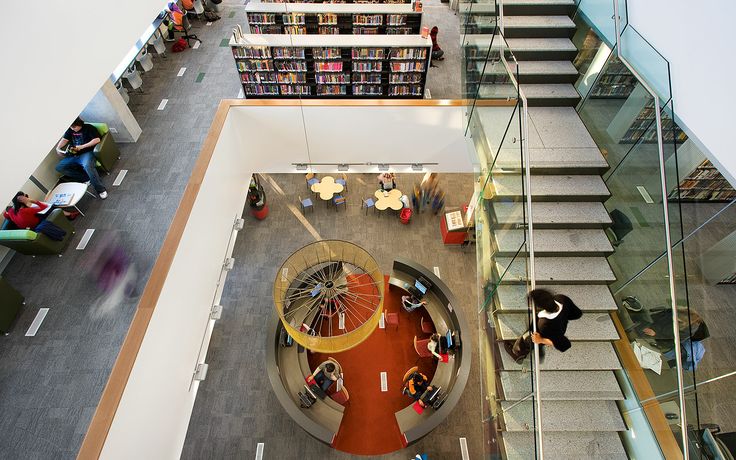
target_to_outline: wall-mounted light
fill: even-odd
[[[299,171],[304,171],[308,169],[307,166],[307,164],[296,164],[296,170]]]
[[[388,171],[389,169],[389,164],[378,164],[378,170],[381,171]]]
[[[213,320],[217,320],[221,319],[223,309],[222,305],[217,304],[212,306],[210,315],[210,319]]]
[[[338,171],[348,171],[349,169],[349,165],[347,164],[339,164],[338,167]]]
[[[415,171],[422,171],[423,169],[423,165],[419,163],[415,163],[411,164],[411,169]]]
[[[193,376],[193,380],[196,381],[204,381],[206,378],[208,368],[208,364],[204,363],[201,363],[196,366]]]

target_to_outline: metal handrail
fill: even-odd
[[[526,209],[527,219],[526,238],[529,261],[528,270],[531,291],[536,288],[532,203],[531,194],[531,179],[528,143],[528,101],[506,59],[503,49],[500,55],[503,63],[518,92],[522,110],[520,114],[521,120],[521,152],[525,171],[524,178],[526,193]],[[541,374],[539,366],[540,358],[540,351],[539,344],[534,343],[534,356],[533,365],[534,369],[533,390],[534,395],[535,433],[538,458],[543,459],[544,455],[542,429],[541,390],[540,386]],[[499,17],[498,28],[503,43],[507,44],[504,35],[504,25],[503,0],[498,0],[499,7],[498,12]],[[530,301],[532,317],[531,322],[533,334],[537,334],[536,311],[536,306],[533,301]],[[516,68],[518,72],[518,61]]]
[[[619,59],[654,98],[657,133],[657,143],[659,156],[660,180],[662,193],[663,219],[664,217],[667,261],[672,312],[675,356],[678,386],[677,390],[680,404],[680,424],[683,448],[682,453],[685,460],[689,460],[689,452],[686,446],[688,438],[684,388],[684,380],[682,370],[682,354],[681,350],[676,295],[676,288],[674,282],[675,273],[669,224],[669,202],[666,185],[665,162],[663,144],[661,112],[660,99],[658,95],[646,82],[626,59],[623,55],[622,48],[620,20],[618,0],[612,0],[614,7],[614,15],[616,38],[616,52]]]

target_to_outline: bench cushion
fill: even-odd
[[[23,229],[18,230],[4,230],[0,231],[0,241],[7,240],[22,240],[33,241],[37,238],[38,234],[31,230]]]

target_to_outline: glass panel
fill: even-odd
[[[597,31],[597,35],[607,43],[609,47],[614,47],[616,40],[615,23],[613,19],[614,13],[613,3],[609,0],[584,0],[579,3],[577,15],[583,15],[588,23]]]
[[[576,15],[574,19],[576,26],[576,31],[572,40],[579,51],[573,63],[579,73],[579,76],[575,86],[580,95],[585,99],[596,80],[600,74],[611,53],[611,48],[604,42],[600,38],[595,29],[590,26],[581,15]]]
[[[668,61],[653,47],[630,25],[624,28],[622,23],[623,31],[621,37],[622,48],[621,49],[623,56],[658,95],[662,101],[662,105],[671,99],[670,74]]]

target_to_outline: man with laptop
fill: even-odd
[[[460,347],[460,341],[459,334],[456,330],[455,332],[448,330],[445,334],[435,333],[430,337],[430,341],[427,346],[429,350],[439,361],[448,362],[450,354],[454,354],[455,350]]]
[[[409,285],[405,287],[411,295],[406,296],[402,296],[402,306],[408,313],[418,308],[426,306],[426,301],[421,300],[431,286],[431,283],[422,277],[421,277],[415,281],[414,286]]]

